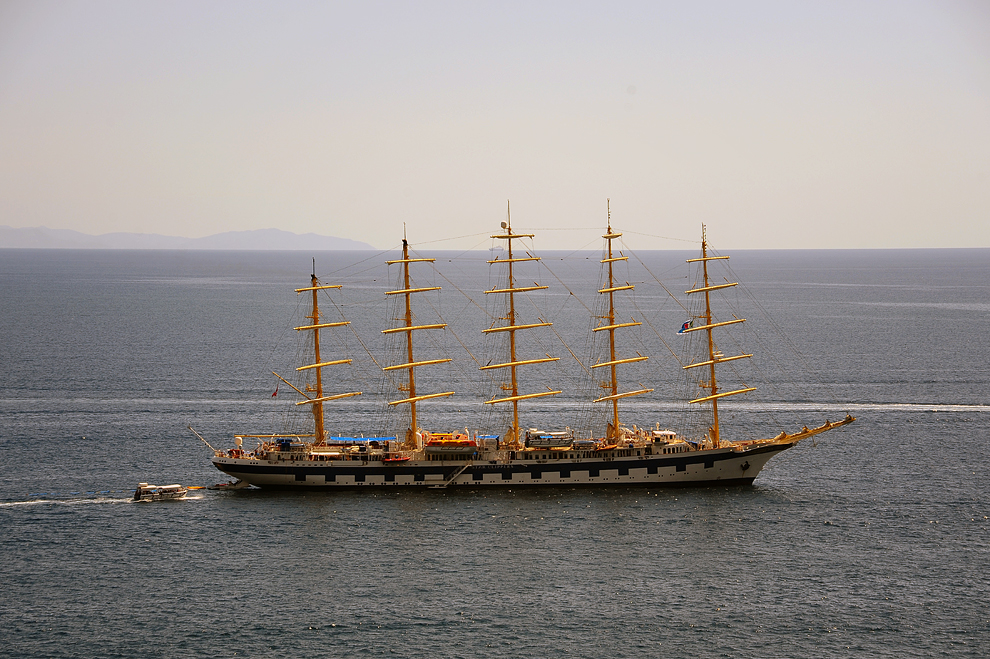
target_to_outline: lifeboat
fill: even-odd
[[[478,451],[478,443],[466,434],[460,433],[428,433],[424,449],[427,454],[434,455],[472,455]]]

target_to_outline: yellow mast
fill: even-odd
[[[489,264],[500,264],[504,263],[508,265],[508,280],[506,288],[486,290],[485,294],[507,294],[508,310],[504,325],[483,330],[483,333],[502,332],[509,332],[509,362],[483,366],[480,370],[510,368],[510,395],[502,398],[494,398],[483,403],[488,404],[511,402],[513,409],[513,423],[506,439],[507,448],[520,448],[519,400],[558,394],[562,390],[552,390],[520,395],[517,377],[517,366],[557,361],[558,357],[551,357],[523,360],[517,359],[516,340],[516,331],[553,325],[544,321],[522,325],[517,324],[514,298],[514,294],[549,288],[535,283],[531,287],[516,287],[513,266],[516,262],[537,261],[541,258],[529,255],[518,258],[513,257],[513,240],[524,238],[532,238],[535,234],[525,234],[513,233],[511,226],[511,217],[507,201],[507,221],[500,224],[505,233],[491,235],[493,239],[507,239],[507,259],[496,259],[488,261]]]
[[[744,354],[725,358],[716,349],[713,337],[713,330],[718,327],[745,322],[745,319],[736,319],[729,321],[714,323],[711,310],[710,295],[712,291],[736,286],[739,283],[731,283],[711,285],[707,267],[708,260],[728,260],[729,256],[708,256],[705,225],[702,225],[702,258],[688,259],[687,263],[702,262],[703,287],[686,291],[686,295],[703,292],[705,296],[705,312],[702,318],[706,321],[703,326],[688,328],[684,333],[702,330],[706,331],[708,347],[708,361],[686,365],[684,369],[709,366],[709,383],[702,383],[702,387],[710,391],[710,395],[689,401],[691,403],[711,402],[714,421],[710,430],[712,448],[719,448],[721,444],[718,410],[718,400],[724,397],[754,391],[755,386],[727,392],[719,392],[716,379],[716,365],[722,362],[751,357],[753,354]]]
[[[325,443],[325,436],[322,401],[314,403],[312,407],[315,423],[315,443],[321,445]],[[311,319],[314,325],[319,324],[317,279],[314,271],[311,277],[312,295],[312,314]],[[314,345],[314,361],[317,365],[321,362],[320,349],[320,337],[319,328],[313,331]],[[322,380],[322,368],[318,367],[315,369],[316,385],[316,396],[317,400],[323,397]]]
[[[411,284],[410,269],[409,264],[417,262],[435,262],[434,258],[409,258],[409,246],[404,232],[402,259],[387,261],[389,265],[401,263],[403,268],[403,289],[387,291],[385,295],[404,295],[405,310],[403,318],[404,326],[382,330],[386,334],[404,332],[406,336],[406,351],[407,361],[403,363],[384,367],[384,371],[403,369],[408,370],[407,383],[408,396],[403,399],[389,402],[389,405],[410,404],[410,426],[407,431],[405,440],[406,448],[416,448],[416,433],[419,432],[416,402],[423,400],[454,395],[454,391],[422,395],[416,394],[415,367],[448,362],[449,358],[429,360],[418,362],[414,361],[413,342],[413,332],[418,330],[446,328],[446,323],[414,326],[411,296],[416,293],[438,290],[442,287],[431,287],[413,288]]]
[[[608,366],[610,370],[610,394],[596,399],[594,402],[610,401],[612,405],[612,421],[607,427],[606,438],[610,440],[618,439],[619,423],[619,399],[651,392],[654,390],[645,388],[620,394],[618,389],[617,366],[621,364],[639,362],[649,358],[641,355],[632,358],[618,359],[615,343],[615,330],[622,328],[642,325],[633,318],[632,322],[617,324],[615,320],[615,303],[614,296],[617,291],[633,290],[635,286],[626,282],[625,285],[615,286],[613,267],[615,262],[628,260],[627,256],[613,256],[612,240],[620,238],[623,234],[613,232],[610,222],[610,200],[607,200],[608,224],[607,232],[603,237],[606,242],[606,257],[599,261],[607,267],[607,287],[598,290],[599,294],[608,294],[607,324],[594,328],[594,332],[607,331],[609,336],[609,360],[592,365],[592,369]]]
[[[359,395],[363,392],[354,392],[325,396],[322,381],[322,367],[351,363],[352,359],[342,359],[325,362],[321,362],[320,339],[320,329],[349,325],[349,321],[326,323],[320,323],[320,317],[318,305],[318,291],[329,289],[339,289],[342,285],[320,285],[315,273],[315,258],[314,261],[314,271],[311,277],[311,287],[296,289],[297,294],[312,291],[312,314],[306,317],[311,320],[312,324],[293,328],[297,331],[313,331],[314,363],[298,367],[297,371],[315,369],[316,386],[315,398],[299,401],[296,405],[311,404],[314,418],[315,434],[314,445],[324,445],[326,440],[323,404],[326,401]]]

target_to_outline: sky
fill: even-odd
[[[990,247],[990,4],[981,0],[605,2],[301,2],[0,0],[0,225],[70,229],[93,234],[122,231],[198,237],[234,230],[273,228],[354,239],[385,249],[400,243],[404,224],[413,247],[444,249],[488,248],[510,200],[513,228],[534,233],[536,249],[598,249],[610,206],[613,223],[632,247],[654,249],[690,249],[706,223],[710,242],[719,249]]]

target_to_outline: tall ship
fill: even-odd
[[[320,313],[319,297],[342,285],[322,283],[313,271],[309,286],[295,290],[311,297],[310,321],[294,330],[308,334],[314,360],[297,368],[315,374],[315,385],[300,388],[279,377],[303,398],[295,404],[312,410],[312,433],[235,436],[234,448],[214,451],[213,465],[243,483],[268,488],[413,488],[632,485],[667,487],[712,484],[751,484],[771,458],[808,438],[853,422],[853,416],[760,439],[733,439],[723,435],[718,403],[728,397],[748,394],[754,387],[722,388],[719,376],[721,364],[753,357],[745,353],[725,356],[718,347],[719,332],[746,319],[718,320],[712,308],[712,292],[736,286],[737,282],[716,281],[709,275],[709,263],[730,257],[711,254],[703,227],[700,256],[687,260],[698,272],[697,283],[684,294],[699,301],[679,333],[699,337],[700,354],[681,363],[700,392],[687,402],[705,410],[706,428],[696,435],[682,436],[655,423],[653,427],[628,426],[623,420],[622,400],[652,393],[653,387],[624,385],[623,372],[629,365],[648,361],[650,356],[623,352],[623,334],[642,322],[621,320],[619,293],[633,290],[636,285],[616,279],[614,267],[629,258],[612,246],[622,234],[612,229],[610,215],[601,258],[602,283],[597,293],[601,302],[592,331],[598,340],[600,358],[589,367],[600,393],[589,402],[604,409],[605,426],[580,439],[570,427],[541,430],[524,425],[526,402],[563,392],[546,384],[531,386],[525,375],[527,367],[559,361],[558,356],[529,357],[519,351],[529,331],[553,324],[543,318],[530,323],[520,317],[518,296],[548,288],[540,283],[521,285],[515,272],[522,262],[540,261],[540,257],[517,248],[517,241],[534,235],[513,232],[510,216],[492,238],[506,243],[489,262],[491,267],[504,269],[499,285],[484,291],[485,296],[499,296],[503,309],[482,332],[504,340],[506,360],[480,366],[480,370],[498,374],[498,393],[480,403],[512,410],[508,427],[435,431],[423,428],[418,403],[455,395],[455,391],[421,391],[416,378],[417,368],[444,366],[450,359],[416,359],[414,336],[446,328],[445,322],[417,324],[414,303],[416,295],[440,289],[413,285],[410,267],[434,259],[410,256],[409,244],[403,237],[401,258],[388,263],[401,266],[400,286],[385,293],[402,301],[384,333],[400,338],[402,360],[382,367],[398,394],[387,405],[408,410],[407,430],[394,436],[340,437],[328,432],[325,405],[363,393],[359,391],[330,391],[323,370],[352,362],[348,356],[322,360],[320,332],[341,330],[349,321],[328,322]],[[245,440],[255,440],[255,447],[245,447]]]

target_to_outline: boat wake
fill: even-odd
[[[929,404],[907,403],[858,403],[842,407],[851,411],[890,411],[913,412],[933,412],[948,413],[971,412],[985,413],[990,412],[990,405],[972,404]],[[834,406],[837,410],[840,406]],[[827,406],[821,409],[828,409]]]
[[[841,414],[863,412],[969,412],[986,413],[990,412],[990,405],[980,404],[946,403],[907,403],[873,402],[826,403],[808,402],[744,402],[734,401],[723,404],[724,409],[735,412],[763,412],[769,407],[776,411],[809,412],[822,412],[830,414]],[[680,403],[644,403],[630,402],[626,405],[632,409],[651,409],[661,411],[678,412],[684,405]]]
[[[128,503],[132,500],[128,498],[108,497],[103,496],[94,498],[33,498],[28,500],[16,501],[0,502],[0,508],[9,508],[26,506],[47,505],[78,505],[101,504],[113,504]]]

